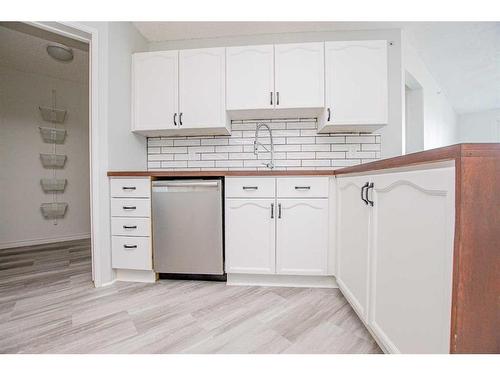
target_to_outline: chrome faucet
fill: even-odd
[[[271,128],[266,124],[264,123],[258,123],[256,129],[255,133],[254,146],[254,154],[258,156],[259,152],[259,146],[261,146],[266,152],[270,152],[271,156],[271,158],[270,162],[266,163],[261,163],[265,166],[270,169],[274,169],[274,148],[272,132]],[[270,137],[270,149],[269,149],[261,143],[259,142],[258,141],[259,132],[262,127],[264,127],[268,130]]]

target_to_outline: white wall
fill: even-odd
[[[459,116],[459,137],[461,142],[500,142],[500,109],[496,109],[494,110],[464,114]]]
[[[453,144],[458,141],[457,116],[446,95],[440,87],[412,46],[406,42],[403,37],[403,71],[406,71],[414,77],[422,87],[424,111],[423,109],[424,122],[423,120],[424,127],[423,131],[424,135],[423,145],[424,149],[429,149]]]
[[[375,40],[380,39],[390,41],[394,44],[388,47],[389,99],[389,108],[388,125],[376,133],[381,135],[381,157],[384,158],[403,154],[403,103],[402,105],[404,85],[402,79],[401,44],[401,30],[397,29],[389,30],[345,31],[300,33],[266,34],[261,35],[203,39],[195,39],[179,41],[153,42],[149,46],[149,50],[163,50],[197,48],[246,45],[303,42],[309,42],[331,40]]]
[[[60,79],[43,75],[23,72],[6,67],[0,67],[0,203],[0,248],[12,246],[22,243],[65,239],[75,237],[88,236],[90,232],[89,155],[88,144],[88,83]],[[63,126],[69,132],[64,145],[57,145],[57,153],[67,154],[68,158],[64,169],[56,172],[58,178],[67,178],[68,182],[65,193],[60,195],[59,200],[70,203],[65,217],[54,226],[53,221],[44,219],[40,210],[40,203],[52,202],[52,195],[43,192],[40,185],[40,178],[52,178],[52,170],[42,168],[38,153],[52,153],[53,145],[44,143],[38,130],[38,126],[52,126],[42,119],[37,106],[51,106],[51,89],[57,89],[57,105],[68,110],[67,119]]]
[[[146,170],[147,162],[146,139],[138,137],[130,132],[131,124],[130,97],[131,76],[130,72],[132,52],[146,51],[148,46],[145,40],[130,22],[82,22],[81,26],[90,28],[89,32],[96,31],[95,50],[94,56],[97,60],[97,82],[98,119],[95,125],[100,127],[99,137],[93,145],[95,149],[95,160],[94,167],[100,183],[98,191],[93,192],[96,204],[95,208],[97,212],[92,216],[97,220],[93,225],[98,231],[95,235],[93,246],[95,261],[98,265],[96,269],[95,282],[98,287],[114,281],[115,275],[111,265],[110,208],[108,170]]]

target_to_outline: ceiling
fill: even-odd
[[[449,99],[458,114],[500,108],[500,23],[484,22],[134,22],[135,26],[146,39],[151,42],[253,35],[279,33],[354,30],[366,30],[394,28],[403,28],[408,40],[415,48],[430,71]]]
[[[500,108],[500,22],[462,22],[458,23],[448,22],[434,23],[411,24],[405,27],[408,42],[415,48],[431,73],[443,89],[458,114],[483,111],[492,109]]]
[[[67,63],[56,61],[49,56],[46,51],[46,47],[49,42],[50,36],[45,34],[38,34],[44,38],[24,32],[21,32],[1,24],[0,27],[0,66],[4,66],[30,73],[46,75],[56,78],[80,82],[87,82],[88,78],[88,52],[83,49],[76,48],[68,38],[65,44],[73,46],[74,57],[73,61]],[[57,40],[59,43],[64,42],[59,35]]]

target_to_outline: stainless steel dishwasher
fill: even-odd
[[[220,279],[224,274],[223,237],[222,180],[218,179],[200,180],[161,180],[153,181],[152,188],[153,236],[154,268],[156,273],[167,274],[195,278],[202,275],[213,275],[215,279]]]

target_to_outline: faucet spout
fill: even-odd
[[[258,123],[256,129],[255,133],[254,146],[254,154],[258,156],[259,152],[259,146],[261,146],[265,151],[270,153],[271,154],[271,158],[270,162],[266,163],[262,163],[268,168],[273,169],[274,167],[274,147],[272,131],[270,127],[267,124],[263,123]],[[263,127],[267,129],[269,133],[270,139],[270,148],[268,148],[264,145],[258,141],[260,129],[263,128]]]

